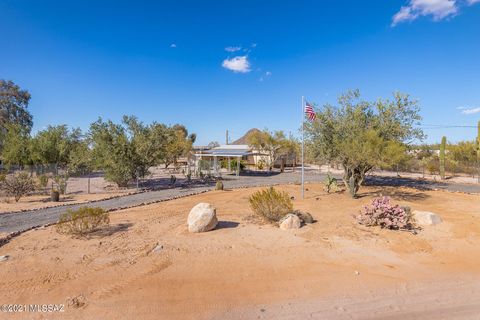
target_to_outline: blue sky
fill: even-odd
[[[301,95],[318,104],[334,102],[338,94],[348,89],[359,88],[366,99],[390,96],[396,90],[408,93],[420,101],[425,124],[456,125],[475,125],[480,118],[480,0],[276,1],[85,1],[40,1],[0,0],[0,26],[2,33],[0,56],[0,78],[12,80],[32,93],[30,109],[34,117],[34,131],[39,130],[50,124],[66,124],[85,129],[100,116],[117,121],[125,114],[135,114],[144,122],[157,121],[169,124],[182,123],[198,135],[197,144],[205,144],[214,139],[223,143],[226,129],[230,130],[234,139],[253,127],[297,133],[301,117]],[[426,129],[430,141],[436,141],[446,134],[450,140],[473,139],[476,133],[474,128]]]

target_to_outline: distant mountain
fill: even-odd
[[[236,145],[248,145],[247,137],[251,134],[256,132],[260,132],[262,131],[256,128],[253,128],[249,130],[245,133],[245,135],[238,139],[232,142],[231,144]]]

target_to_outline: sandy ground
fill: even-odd
[[[105,199],[129,194],[135,191],[124,191],[110,192],[106,193],[86,194],[72,194],[62,195],[59,202],[52,202],[49,195],[34,195],[23,197],[17,202],[11,197],[2,197],[0,200],[0,214],[7,212],[13,212],[59,206],[63,205],[83,203]]]
[[[400,188],[362,188],[362,198],[353,201],[344,194],[324,195],[319,185],[308,185],[307,199],[299,200],[299,186],[292,185],[280,187],[295,197],[294,208],[310,212],[318,222],[294,231],[284,231],[272,225],[252,223],[247,197],[258,188],[214,192],[117,212],[111,215],[111,226],[83,240],[57,234],[54,227],[29,231],[0,248],[0,255],[10,255],[9,259],[0,263],[0,300],[2,304],[67,304],[63,313],[4,313],[1,319],[385,319],[477,319],[480,314],[480,196],[436,191],[422,191]],[[358,226],[351,216],[379,193],[392,195],[396,202],[417,209],[440,213],[444,223],[423,229],[418,235]],[[199,202],[209,202],[215,205],[220,223],[216,230],[201,234],[189,234],[185,224],[189,209]],[[157,252],[151,252],[157,244],[163,247]]]

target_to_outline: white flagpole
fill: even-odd
[[[303,95],[302,98],[302,137],[301,156],[302,167],[301,170],[301,175],[302,195],[302,199],[304,199],[304,129],[305,109],[304,104],[305,106],[305,99]]]

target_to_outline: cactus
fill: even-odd
[[[443,135],[440,147],[440,176],[443,181],[445,178],[445,155],[446,141],[446,137],[444,136]]]
[[[222,181],[218,181],[217,180],[215,189],[218,190],[224,190],[224,186]]]

